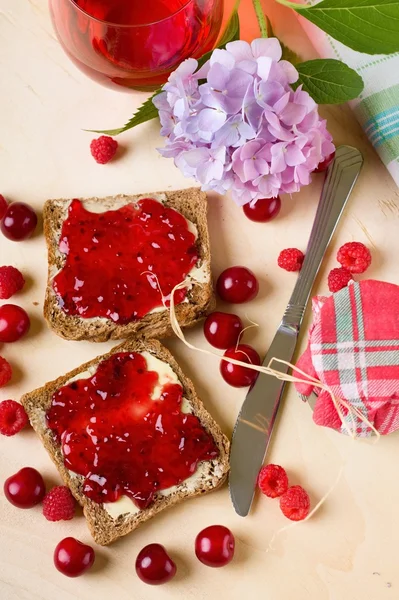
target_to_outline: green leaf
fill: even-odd
[[[234,9],[230,18],[221,37],[218,42],[217,47],[220,48],[225,48],[226,44],[232,41],[240,40],[240,27],[239,18],[238,14],[237,9]]]
[[[272,25],[270,20],[268,16],[265,14],[266,23],[267,29],[267,35],[269,38],[272,37],[276,37],[273,31]]]
[[[308,92],[317,104],[338,104],[346,102],[359,96],[362,91],[364,86],[362,78],[358,74],[358,73],[340,61],[333,59],[317,59],[297,64],[296,67],[299,74],[299,80],[295,83],[294,88],[301,84],[304,90]]]
[[[105,134],[106,135],[115,136],[128,130],[140,124],[158,117],[158,111],[154,105],[152,101],[154,97],[160,93],[163,89],[159,89],[141,105],[131,118],[123,127],[115,129],[105,130],[86,130],[92,132]]]
[[[325,0],[311,7],[291,2],[287,0],[276,0],[281,4],[291,8],[337,40],[356,51],[372,54],[389,54],[399,51],[399,0]]]
[[[280,41],[280,43],[282,50],[282,59],[287,61],[291,63],[296,67],[299,62],[300,64],[301,58],[295,52],[285,45]]]

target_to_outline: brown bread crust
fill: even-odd
[[[147,339],[169,337],[172,333],[168,311],[151,313],[138,320],[121,326],[108,319],[86,319],[65,313],[59,306],[52,285],[52,278],[56,272],[62,268],[64,259],[58,250],[62,226],[70,200],[58,199],[45,202],[43,214],[44,232],[48,250],[48,279],[44,305],[44,316],[48,324],[59,336],[69,340],[88,340],[102,343],[110,339],[121,340],[133,336]],[[163,193],[166,198],[165,205],[175,209],[196,225],[198,232],[197,246],[201,264],[205,262],[209,278],[206,284],[193,281],[193,285],[187,296],[188,301],[176,306],[176,315],[181,327],[189,327],[194,325],[214,308],[215,304],[210,266],[210,248],[207,221],[207,196],[196,187],[183,190],[127,196],[121,195],[112,197],[83,199],[83,201],[98,203],[109,209],[121,202],[126,203],[135,202],[139,199]]]
[[[32,426],[41,439],[46,449],[57,468],[63,480],[83,509],[91,533],[95,541],[101,545],[106,545],[129,533],[161,511],[180,502],[185,499],[214,490],[221,486],[226,479],[229,468],[229,442],[196,394],[193,384],[184,374],[170,352],[156,340],[135,340],[127,341],[110,352],[91,361],[47,384],[23,396],[21,401],[29,417]],[[201,463],[207,467],[194,489],[188,488],[183,481],[172,494],[167,496],[157,495],[153,503],[148,508],[131,515],[122,515],[115,519],[100,505],[87,498],[82,491],[83,477],[72,475],[65,466],[61,449],[53,434],[46,424],[45,415],[50,406],[54,392],[75,377],[117,352],[141,352],[146,350],[172,367],[183,387],[183,393],[202,425],[213,438],[220,452],[219,458]]]

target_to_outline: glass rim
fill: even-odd
[[[113,27],[118,28],[133,28],[146,27],[156,25],[167,21],[175,16],[185,9],[189,5],[196,1],[194,0],[187,0],[184,5],[177,10],[173,13],[168,16],[158,20],[146,23],[136,24],[123,24],[115,23],[111,21],[103,20],[93,16],[85,10],[78,5],[74,0],[67,0],[74,8],[90,19],[99,23]]]

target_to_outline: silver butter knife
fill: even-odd
[[[341,146],[336,151],[335,159],[328,169],[304,261],[293,292],[279,327],[262,365],[267,366],[273,357],[291,362],[294,353],[301,324],[314,281],[331,238],[361,169],[364,159],[358,150],[349,146]],[[230,470],[229,485],[231,498],[236,512],[241,516],[247,516],[252,503],[258,473],[264,459],[270,441],[284,386],[284,382],[269,375],[260,374],[245,398],[233,432],[230,460]],[[283,373],[288,373],[289,367],[276,362],[272,367]]]

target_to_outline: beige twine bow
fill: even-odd
[[[169,309],[171,326],[176,336],[188,347],[193,350],[217,357],[218,359],[269,375],[273,376],[282,381],[294,383],[303,383],[307,384],[311,383],[317,388],[321,390],[325,390],[330,396],[339,416],[343,426],[352,438],[357,438],[355,419],[356,416],[369,427],[370,427],[379,440],[380,433],[361,411],[344,400],[336,396],[328,385],[302,371],[292,364],[286,361],[273,357],[267,367],[245,363],[236,359],[221,356],[215,352],[194,346],[185,337],[176,317],[174,295],[177,290],[187,287],[187,281],[183,281],[175,286],[170,295],[170,304]],[[296,377],[287,373],[283,373],[271,367],[274,362],[286,365],[287,366],[305,378]],[[352,422],[352,428],[349,427],[342,411],[342,407],[346,408]],[[163,303],[165,307],[166,305],[162,294]]]

